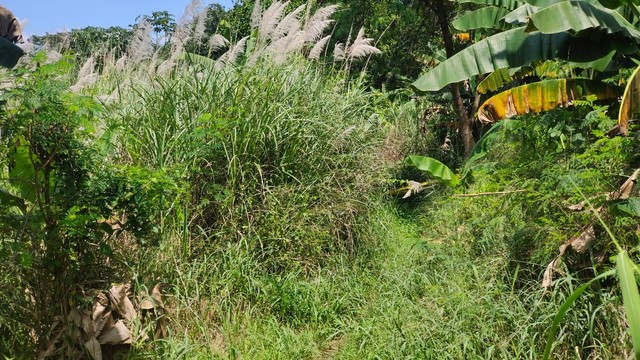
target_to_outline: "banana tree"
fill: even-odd
[[[456,19],[452,24],[462,31],[484,28],[507,29],[476,43],[453,55],[418,79],[412,85],[419,92],[438,91],[450,84],[454,84],[474,78],[484,77],[491,80],[483,82],[481,91],[496,90],[508,83],[521,68],[534,65],[542,61],[559,59],[564,60],[575,67],[589,70],[593,73],[609,70],[615,56],[619,58],[637,56],[639,52],[640,33],[633,24],[638,21],[639,7],[634,4],[608,0],[600,2],[581,0],[559,1],[549,0],[465,0],[487,6]],[[472,109],[473,114],[479,106]]]

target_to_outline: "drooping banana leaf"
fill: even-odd
[[[464,31],[483,28],[490,29],[504,29],[509,27],[500,19],[511,12],[507,9],[494,6],[488,6],[465,14],[459,17],[452,22],[453,25],[457,30]]]
[[[565,59],[579,67],[590,68],[600,71],[605,69],[616,51],[611,41],[604,41],[596,42],[586,37],[573,37],[567,33],[543,34],[539,32],[525,33],[524,27],[505,31],[483,40],[466,48],[440,64],[418,79],[411,85],[420,92],[437,91],[449,84],[463,81],[477,75],[483,75],[504,68],[514,68],[530,64],[536,61],[552,59]]]
[[[598,100],[618,98],[622,93],[622,88],[592,80],[580,79],[552,79],[520,86],[505,91],[490,98],[481,105],[478,111],[478,119],[484,123],[492,123],[502,119],[529,113],[538,113],[569,105],[571,101],[582,98],[587,95],[595,95]]]
[[[620,33],[627,37],[640,41],[640,32],[619,13],[596,4],[585,1],[573,0],[559,2],[553,5],[540,10],[529,16],[530,21],[525,31],[539,31],[545,34],[550,34],[568,31],[576,33],[588,29],[598,29],[609,34]]]
[[[632,74],[627,83],[620,106],[618,121],[620,132],[625,135],[628,133],[629,122],[631,118],[636,118],[640,112],[640,65]]]

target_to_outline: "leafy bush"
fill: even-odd
[[[140,244],[153,233],[159,212],[167,209],[167,200],[177,193],[175,181],[166,174],[133,168],[117,167],[103,161],[99,149],[100,140],[94,127],[103,108],[91,98],[70,93],[65,79],[72,65],[67,60],[40,66],[36,64],[43,60],[39,55],[30,69],[20,69],[15,72],[17,86],[4,94],[6,108],[0,119],[3,163],[0,197],[0,255],[8,274],[14,273],[16,277],[3,277],[0,281],[0,318],[14,319],[0,324],[0,342],[3,348],[27,354],[34,350],[33,345],[43,346],[47,340],[46,333],[56,315],[66,316],[68,312],[83,301],[86,292],[106,281],[127,278],[120,262],[127,247],[135,246],[127,241],[133,234]]]

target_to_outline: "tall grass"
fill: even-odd
[[[119,101],[113,104],[107,127],[117,129],[119,141],[114,157],[130,164],[176,172],[191,184],[188,223],[198,227],[206,239],[222,234],[221,242],[231,238],[257,250],[266,259],[278,259],[272,266],[313,263],[334,251],[355,252],[358,234],[363,228],[371,192],[378,178],[374,151],[381,140],[381,128],[372,115],[374,111],[363,86],[357,82],[347,83],[340,75],[328,76],[313,64],[301,59],[281,65],[261,62],[252,67],[217,69],[186,60],[169,77],[155,77],[149,82],[128,86]]]

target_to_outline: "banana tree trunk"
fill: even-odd
[[[465,108],[460,92],[460,83],[452,83],[450,87],[454,104],[454,109],[458,118],[457,125],[463,144],[465,157],[469,155],[475,143],[472,130],[473,113],[468,114]],[[449,15],[446,7],[445,0],[432,0],[431,6],[436,14],[443,39],[447,58],[452,57],[455,53],[453,41],[453,37],[450,30],[449,23]],[[423,0],[426,4],[428,0]]]

